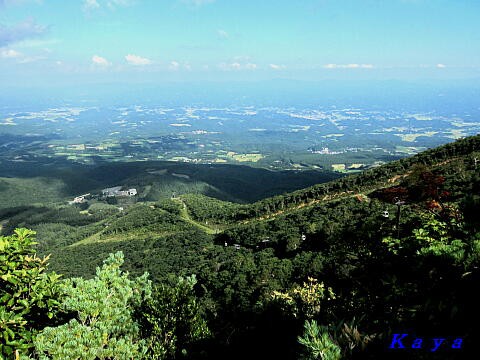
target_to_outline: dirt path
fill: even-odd
[[[176,199],[171,199],[178,202],[182,205],[181,213],[180,211],[180,217],[187,222],[199,228],[204,231],[208,234],[214,234],[218,233],[218,229],[213,229],[192,219],[189,214],[188,212],[188,208],[187,206],[181,198],[174,198]]]

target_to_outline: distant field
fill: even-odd
[[[350,170],[355,170],[360,169],[366,165],[362,163],[354,163],[352,164],[347,168]]]
[[[240,154],[236,154],[230,152],[226,155],[230,157],[234,160],[240,162],[257,162],[265,157],[261,154],[253,153]]]
[[[418,137],[426,136],[427,137],[431,137],[438,133],[439,132],[433,131],[429,132],[420,133],[410,134],[395,134],[400,137],[401,137],[402,140],[406,142],[415,142]]]
[[[332,167],[334,171],[340,172],[344,172],[346,168],[345,165],[346,164],[332,164]]]
[[[448,138],[450,138],[456,140],[461,138],[465,136],[466,136],[466,134],[464,130],[460,129],[453,129],[451,130],[450,131],[450,135],[445,136]]]
[[[409,155],[413,155],[421,151],[422,149],[423,148],[415,147],[397,146],[396,147],[396,151],[400,153],[404,153]]]

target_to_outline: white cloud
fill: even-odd
[[[371,69],[375,67],[371,64],[327,64],[323,66],[323,67],[327,69]]]
[[[220,63],[218,67],[222,70],[225,71],[230,71],[249,70],[256,70],[257,68],[257,64],[253,63],[241,63],[237,61],[235,61],[231,63]]]
[[[139,66],[148,65],[152,64],[152,61],[150,59],[138,56],[139,55],[129,54],[125,56],[125,59],[129,64]]]
[[[226,39],[230,37],[229,36],[228,32],[222,29],[218,29],[217,31],[217,35],[222,39]]]
[[[94,64],[104,66],[108,66],[112,64],[105,58],[97,55],[93,55],[91,59]]]
[[[11,59],[15,59],[17,64],[23,64],[35,62],[47,59],[47,57],[43,55],[28,56],[24,55],[24,54],[12,49],[1,49],[0,52],[0,58]]]
[[[169,67],[169,69],[173,71],[177,71],[179,69],[180,65],[177,61],[171,61]]]
[[[440,63],[435,66],[438,68],[444,68],[448,67],[444,64],[442,64]]]
[[[23,55],[19,52],[12,49],[3,49],[5,50],[0,50],[0,57],[3,58],[17,58]]]
[[[284,65],[273,64],[269,64],[269,67],[274,70],[282,70],[286,69],[286,66]]]

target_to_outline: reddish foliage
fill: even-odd
[[[426,204],[427,209],[432,210],[442,210],[442,205],[441,207],[440,203],[435,200],[429,200],[431,201],[427,201]]]
[[[408,198],[408,190],[404,187],[398,186],[394,186],[396,187],[392,187],[384,189],[383,189],[379,195],[379,197],[383,200],[388,202],[392,202],[392,203],[399,200],[404,201]]]

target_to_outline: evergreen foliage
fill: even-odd
[[[33,338],[42,328],[53,322],[53,318],[57,316],[63,293],[59,285],[59,275],[51,272],[47,274],[48,257],[40,258],[36,256],[34,248],[35,243],[33,239],[35,232],[27,229],[16,229],[12,236],[0,237],[0,357],[5,358],[28,354],[33,346]]]
[[[123,263],[123,254],[119,252],[106,259],[102,267],[97,269],[97,273],[94,279],[86,280],[79,278],[66,279],[62,285],[63,290],[66,295],[61,305],[62,310],[67,313],[74,313],[75,317],[66,324],[56,327],[49,327],[43,330],[35,339],[35,347],[40,359],[115,359],[123,359],[142,358],[147,351],[146,342],[141,339],[139,327],[133,316],[134,309],[139,306],[145,297],[151,296],[151,284],[146,274],[134,280],[130,280],[127,273],[122,272],[120,268]]]

